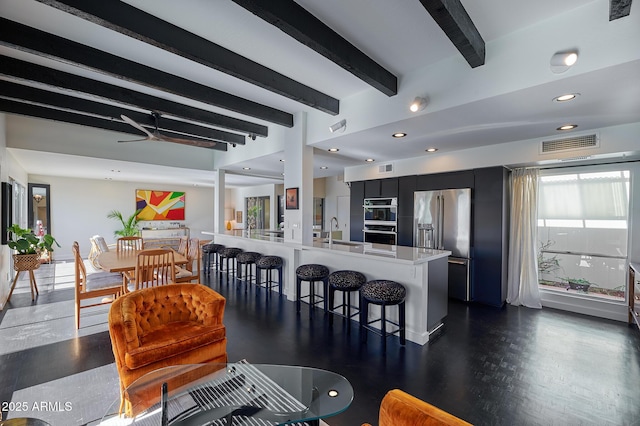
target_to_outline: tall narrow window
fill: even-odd
[[[540,248],[538,257],[540,289],[618,301],[625,301],[626,281],[625,268],[627,257],[629,212],[630,170],[604,171],[590,171],[583,169],[570,173],[541,176],[539,184],[539,204],[538,211]]]

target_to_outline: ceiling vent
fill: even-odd
[[[595,148],[599,148],[599,137],[595,134],[591,134],[589,135],[579,136],[553,140],[543,141],[540,144],[540,154],[560,152],[567,152],[584,149]]]
[[[378,172],[381,173],[388,173],[393,171],[393,165],[391,164],[386,164],[384,165],[379,165],[378,168]]]

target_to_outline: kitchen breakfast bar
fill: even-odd
[[[313,243],[307,245],[291,241],[285,241],[278,233],[258,230],[248,233],[244,231],[232,231],[225,233],[216,233],[202,232],[212,237],[214,243],[271,256],[280,256],[283,260],[283,291],[289,300],[295,300],[296,267],[306,264],[320,264],[326,266],[332,272],[340,270],[353,270],[363,273],[368,280],[391,280],[402,284],[407,290],[406,303],[406,338],[415,343],[422,345],[429,341],[429,336],[438,330],[447,314],[448,286],[448,257],[451,251],[371,243],[340,241],[329,242],[325,239],[314,239]],[[379,306],[370,306],[369,318],[380,318]],[[397,322],[397,310],[387,310],[387,318]],[[309,288],[303,286],[303,296]]]

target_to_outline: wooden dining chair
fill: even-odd
[[[182,267],[176,266],[176,282],[182,283],[195,281],[199,282],[200,278],[201,260],[199,238],[190,238],[188,245],[189,249],[185,256],[187,259],[187,264]]]
[[[177,251],[177,253],[183,256],[187,257],[190,241],[188,237],[183,235],[180,239]]]
[[[92,307],[110,303],[122,292],[122,274],[105,272],[97,269],[87,268],[81,256],[78,242],[74,241],[72,247],[75,263],[75,315],[76,329],[80,328],[80,309],[85,308]],[[82,304],[83,300],[101,298],[99,302],[95,301],[89,304]]]
[[[139,236],[127,236],[125,237],[121,237],[117,239],[116,248],[118,252],[125,250],[133,250],[137,251],[143,249],[143,238]]]
[[[174,251],[170,249],[151,249],[141,250],[137,255],[135,270],[132,272],[124,272],[125,284],[124,292],[128,292],[150,287],[155,287],[175,283],[176,281],[176,273],[174,257]]]

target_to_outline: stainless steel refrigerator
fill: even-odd
[[[452,253],[449,259],[449,297],[465,301],[471,300],[470,276],[471,254],[471,188],[431,191],[414,192],[414,246],[424,248],[431,248],[451,251]]]

